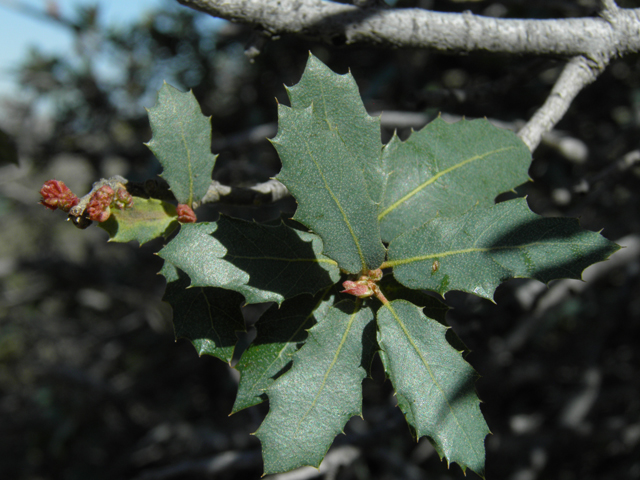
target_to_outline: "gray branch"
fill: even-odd
[[[601,11],[598,17],[559,19],[507,19],[486,17],[467,13],[447,13],[416,9],[392,9],[365,2],[365,7],[317,0],[295,0],[276,2],[261,0],[177,0],[182,4],[220,18],[253,26],[271,36],[293,34],[337,44],[367,43],[372,45],[405,48],[422,48],[451,53],[468,52],[479,50],[498,53],[549,55],[571,57],[546,101],[518,134],[533,152],[546,133],[550,132],[567,111],[572,101],[583,88],[594,81],[613,58],[640,50],[640,9],[620,9],[613,0],[601,0]]]
[[[481,50],[500,53],[572,56],[581,55],[594,58],[610,57],[640,50],[640,9],[618,9],[612,0],[603,1],[604,14],[598,17],[559,19],[507,19],[487,17],[466,13],[462,14],[430,11],[416,8],[394,9],[381,7],[363,8],[352,5],[316,0],[267,1],[263,0],[178,0],[179,3],[217,17],[259,28],[275,36],[285,34],[299,35],[336,44],[350,44],[361,43],[402,48],[421,48],[453,53]]]
[[[533,152],[539,144],[543,136],[555,126],[565,114],[573,100],[584,87],[593,82],[604,69],[609,62],[609,58],[602,58],[600,62],[591,61],[586,57],[581,55],[575,57],[568,62],[543,105],[536,112],[518,134],[528,147]]]

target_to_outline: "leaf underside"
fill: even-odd
[[[122,210],[115,208],[111,208],[111,215],[107,221],[99,223],[98,226],[107,231],[110,237],[109,241],[124,243],[134,240],[138,241],[141,245],[157,237],[166,237],[178,226],[176,210],[174,206],[162,200],[133,197],[133,206]]]
[[[163,167],[162,177],[166,180],[179,203],[191,205],[192,202],[202,200],[211,183],[211,175],[217,156],[211,153],[211,126],[210,119],[202,115],[199,105],[192,92],[184,93],[165,83],[159,91],[156,106],[147,110],[153,134],[151,141],[147,144]]]
[[[193,286],[206,286],[222,288],[235,291],[244,295],[247,304],[275,301],[279,304],[286,299],[304,293],[314,294],[338,281],[339,271],[335,262],[322,255],[322,243],[319,237],[313,234],[293,229],[285,225],[271,226],[221,216],[219,222],[184,224],[176,237],[159,252],[159,256],[187,273],[191,279]]]
[[[456,216],[462,214],[475,205],[492,205],[496,196],[529,180],[528,171],[531,161],[531,153],[523,142],[512,132],[495,127],[484,119],[464,120],[451,124],[437,118],[403,142],[395,135],[383,151],[383,159],[387,174],[378,216],[383,240],[389,242],[398,235],[438,216]]]
[[[437,218],[396,238],[389,246],[389,263],[393,268],[395,278],[402,284],[411,289],[427,289],[443,294],[452,290],[462,290],[491,300],[498,285],[511,278],[533,278],[546,283],[553,279],[564,278],[580,278],[582,270],[591,264],[605,260],[620,247],[599,234],[582,229],[577,219],[565,218],[545,218],[531,212],[525,199],[516,199],[488,207],[476,207],[460,217],[450,218]]]
[[[245,331],[243,315],[240,308],[243,298],[240,294],[217,288],[205,287],[188,288],[190,283],[189,278],[182,272],[166,261],[160,273],[167,279],[167,286],[163,300],[169,303],[173,310],[173,320],[176,339],[185,338],[191,341],[199,355],[210,355],[218,358],[228,363],[232,360],[235,347],[238,339],[236,332]]]
[[[446,458],[449,463],[456,461],[464,470],[468,467],[483,477],[485,457],[484,440],[489,431],[479,408],[479,400],[475,391],[476,373],[470,365],[464,361],[462,355],[448,344],[445,338],[446,328],[437,321],[427,318],[418,307],[404,300],[396,300],[380,308],[377,314],[379,332],[378,337],[384,367],[394,387],[399,406],[418,437],[428,436],[441,456]]]
[[[370,308],[357,306],[354,302],[345,300],[329,309],[325,317],[316,319],[318,323],[309,332],[309,336],[304,346],[294,355],[292,369],[277,379],[267,391],[270,407],[268,415],[256,433],[262,444],[265,474],[287,471],[306,465],[318,467],[336,435],[342,432],[345,424],[352,416],[361,414],[362,404],[362,381],[366,374],[363,364],[366,351],[362,339],[369,338],[367,326],[373,324],[373,313]]]

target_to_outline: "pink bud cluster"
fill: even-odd
[[[355,296],[359,298],[367,298],[377,294],[378,287],[377,283],[383,276],[381,268],[374,270],[370,270],[363,274],[355,281],[348,280],[343,282],[343,287],[346,289],[340,292],[342,293],[347,293]]]
[[[196,215],[192,208],[186,204],[178,204],[176,209],[178,216],[178,221],[181,223],[195,223],[197,220]]]
[[[115,191],[110,185],[103,185],[91,195],[85,211],[87,218],[92,221],[103,222],[109,218],[111,213],[111,208],[123,209],[130,208],[133,204],[133,198],[129,192],[123,186],[119,186]],[[63,182],[55,180],[50,180],[45,183],[40,191],[42,197],[41,204],[50,209],[54,210],[58,208],[66,212],[68,212],[79,203],[79,199],[69,189]]]
[[[89,219],[98,222],[104,222],[111,216],[111,208],[123,209],[130,208],[133,204],[133,198],[129,192],[123,187],[117,188],[116,192],[109,185],[104,185],[96,191],[92,195],[86,210]]]
[[[71,208],[78,204],[79,200],[63,182],[52,179],[47,181],[43,186],[40,191],[42,197],[41,204],[52,210],[60,209],[66,212],[69,212]]]

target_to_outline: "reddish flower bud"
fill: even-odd
[[[197,219],[196,215],[192,208],[185,204],[178,204],[176,209],[178,216],[178,221],[181,223],[196,223]]]
[[[89,219],[98,222],[104,222],[110,217],[110,205],[114,198],[114,192],[112,188],[107,185],[103,185],[93,194],[86,209]]]
[[[133,198],[131,194],[124,188],[118,188],[116,192],[112,202],[112,206],[121,210],[124,209],[129,208],[133,206]]]
[[[366,298],[372,296],[374,293],[369,281],[364,280],[356,281],[347,280],[343,282],[343,287],[346,289],[340,292],[343,293],[347,293],[355,296],[359,298]]]
[[[67,213],[73,207],[78,204],[79,200],[62,181],[52,180],[47,180],[40,191],[42,197],[41,204],[52,210],[59,208]]]

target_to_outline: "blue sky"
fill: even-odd
[[[100,10],[100,20],[103,25],[124,25],[134,22],[143,17],[145,13],[163,4],[169,0],[13,0],[0,0],[0,97],[5,97],[16,91],[17,87],[10,72],[18,65],[30,46],[35,46],[47,53],[62,52],[72,50],[72,38],[70,33],[64,28],[52,22],[37,19],[17,11],[10,6],[25,4],[45,11],[47,3],[57,3],[61,14],[65,17],[72,17],[78,6],[99,4]]]

